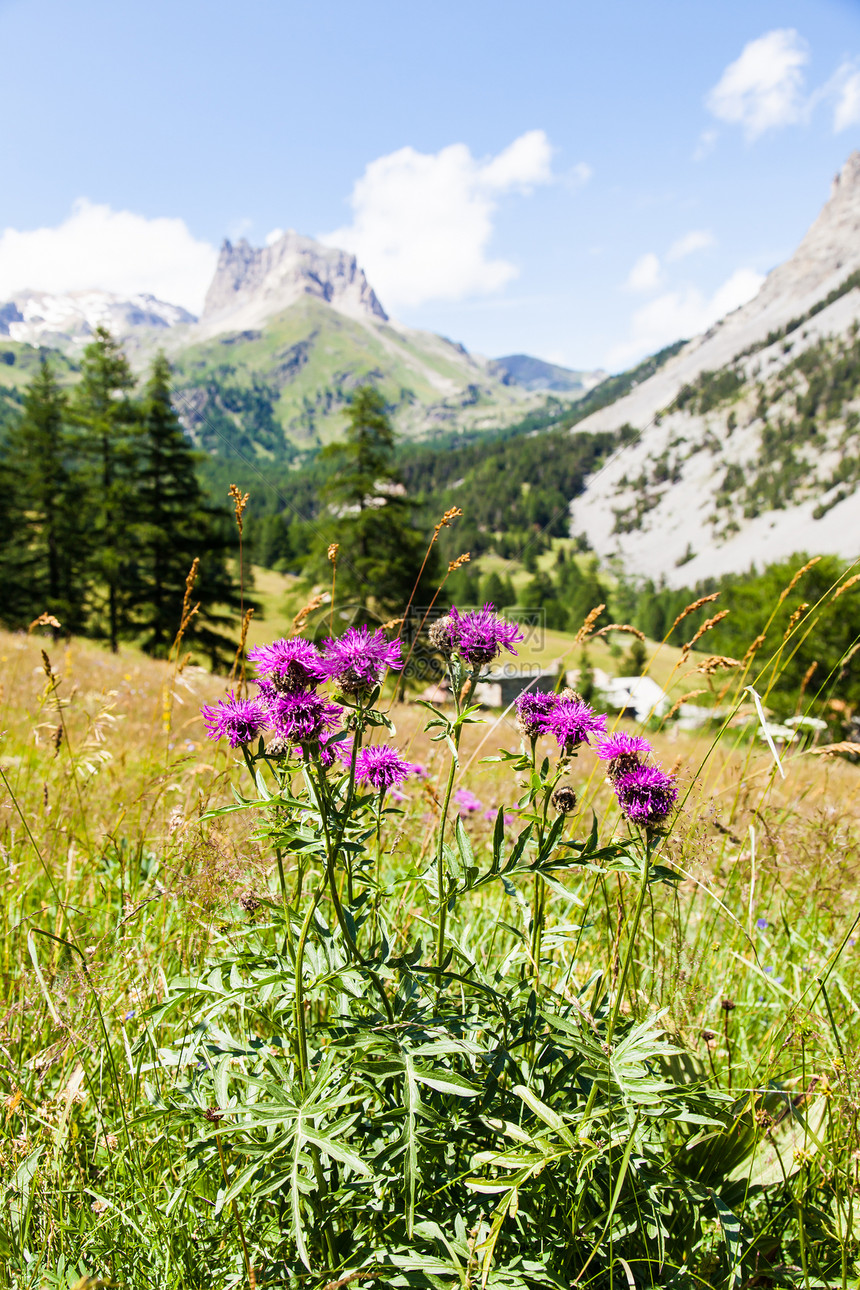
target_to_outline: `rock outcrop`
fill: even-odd
[[[338,312],[359,321],[368,320],[387,322],[388,317],[354,256],[346,252],[324,246],[291,230],[266,247],[254,248],[244,238],[234,245],[226,239],[222,246],[215,274],[207,294],[198,330],[200,336],[212,336],[228,331],[240,331],[258,327],[268,319],[281,313],[305,296],[312,296],[324,301]]]

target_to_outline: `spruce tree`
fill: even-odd
[[[357,388],[348,409],[348,423],[344,442],[328,446],[322,455],[335,463],[335,472],[322,493],[332,518],[332,540],[340,545],[337,577],[338,599],[354,599],[366,607],[370,602],[385,615],[404,610],[420,569],[429,536],[414,528],[413,507],[394,464],[395,435],[381,394],[371,386]],[[432,552],[423,576],[416,604],[420,604],[432,583],[436,567]]]
[[[239,602],[235,584],[227,570],[226,559],[230,546],[229,528],[204,500],[195,469],[196,456],[183,431],[171,401],[169,363],[161,353],[153,361],[139,412],[137,504],[129,587],[130,611],[136,632],[142,634],[143,648],[156,655],[166,655],[179,627],[186,577],[195,557],[201,560],[193,597],[201,606],[190,631],[194,642],[208,654],[214,666],[232,658],[236,646],[219,628],[231,623]]]
[[[103,598],[106,620],[106,633],[112,650],[116,652],[120,636],[130,634],[127,588],[130,572],[136,508],[136,411],[129,397],[135,383],[127,360],[119,344],[105,328],[98,327],[93,342],[86,347],[81,366],[81,379],[70,405],[79,430],[78,445],[81,457],[88,465],[89,502],[88,515],[90,564],[94,588]]]
[[[72,459],[66,400],[47,361],[43,360],[24,396],[22,417],[6,431],[2,457],[2,485],[6,503],[5,540],[0,551],[0,572],[3,588],[2,617],[10,625],[23,626],[44,611],[56,617],[68,632],[81,632],[85,625],[86,580],[81,553],[83,484]]]

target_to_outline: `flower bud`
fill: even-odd
[[[566,815],[572,812],[575,808],[577,802],[577,798],[573,789],[568,785],[560,785],[555,791],[552,796],[552,802],[559,814]]]

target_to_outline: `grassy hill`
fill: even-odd
[[[289,455],[290,444],[309,449],[339,437],[343,427],[343,408],[355,387],[370,380],[381,389],[391,407],[399,432],[415,437],[451,428],[491,428],[522,418],[525,412],[546,402],[546,397],[503,384],[456,344],[428,333],[401,330],[389,324],[362,323],[335,311],[318,299],[307,297],[256,330],[227,333],[181,349],[173,355],[177,401],[192,436],[207,451],[221,451],[227,441],[261,457]]]

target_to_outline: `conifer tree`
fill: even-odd
[[[58,619],[66,631],[81,632],[85,625],[86,582],[81,550],[82,481],[71,458],[66,399],[48,363],[43,360],[24,396],[22,417],[6,432],[2,464],[3,492],[7,502],[5,537],[0,556],[3,590],[2,616],[7,623],[21,626],[46,611]]]
[[[72,413],[79,428],[78,448],[89,469],[89,499],[88,518],[90,561],[94,587],[104,598],[107,621],[106,633],[112,650],[116,652],[120,636],[130,633],[126,587],[128,583],[135,516],[137,416],[129,395],[135,383],[127,360],[118,342],[103,327],[98,327],[93,342],[86,347],[81,366],[81,380],[71,402]]]
[[[227,527],[204,501],[195,470],[195,453],[186,438],[171,401],[169,363],[161,353],[153,361],[139,410],[136,520],[128,592],[131,616],[136,632],[143,634],[143,648],[156,655],[166,655],[179,625],[186,577],[195,557],[201,561],[193,598],[201,605],[192,625],[193,640],[209,654],[214,666],[233,655],[236,645],[218,629],[234,620],[229,611],[238,608],[238,595],[225,563],[230,544]]]
[[[323,497],[333,517],[333,540],[341,545],[338,566],[338,598],[354,598],[364,605],[372,601],[385,614],[404,610],[420,568],[426,548],[427,537],[413,526],[413,508],[394,463],[395,434],[386,410],[383,396],[371,386],[357,388],[348,410],[348,424],[344,442],[328,446],[322,454],[335,463],[335,473],[324,489]],[[435,568],[432,552],[423,576],[417,604],[428,587],[432,585]]]

